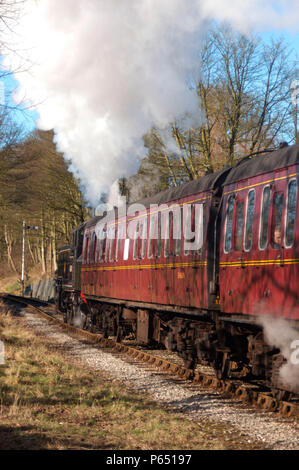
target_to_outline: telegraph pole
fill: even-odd
[[[24,296],[24,283],[25,265],[25,249],[26,231],[26,223],[27,222],[23,221],[23,233],[22,252],[22,269],[21,280],[22,296]]]
[[[38,226],[32,226],[26,225],[26,223],[27,222],[23,221],[23,231],[22,250],[22,269],[21,280],[22,296],[24,296],[25,288],[25,252],[26,234],[26,229],[31,230],[38,230]]]

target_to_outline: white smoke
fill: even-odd
[[[296,0],[283,0],[279,2],[250,0],[139,0],[27,0],[26,12],[22,14],[18,25],[12,25],[17,34],[11,37],[11,51],[17,48],[18,54],[6,52],[5,66],[14,70],[20,67],[20,58],[28,58],[28,69],[17,76],[21,86],[19,93],[28,97],[37,107],[40,117],[38,124],[41,129],[55,128],[58,147],[73,163],[73,170],[78,173],[87,190],[87,197],[96,205],[100,194],[108,189],[115,179],[132,174],[137,168],[138,162],[144,151],[142,136],[154,125],[165,128],[169,122],[179,119],[188,114],[192,122],[200,124],[201,114],[195,91],[190,85],[190,76],[196,77],[198,64],[198,53],[202,37],[210,20],[229,20],[238,28],[245,32],[254,27],[297,27],[299,16]]]
[[[283,319],[269,318],[264,317],[259,320],[259,322],[263,328],[265,340],[269,345],[280,349],[281,353],[287,361],[282,366],[279,371],[280,378],[282,383],[290,387],[294,391],[299,392],[299,363],[298,359],[299,339],[299,331],[290,326],[289,322]]]
[[[113,184],[111,186],[109,192],[107,203],[108,209],[111,210],[115,207],[119,207],[125,204],[126,202],[126,198],[120,194],[119,185],[119,180],[115,180]]]

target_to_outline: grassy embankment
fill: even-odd
[[[8,269],[5,269],[2,264],[0,267],[0,292],[18,295],[21,295],[21,288],[20,277],[21,277],[20,273],[15,273]],[[37,284],[41,279],[50,278],[50,277],[44,275],[39,267],[31,267],[27,273],[26,286],[33,284]]]
[[[0,449],[97,449],[101,450],[140,449],[258,449],[257,445],[222,425],[218,425],[208,422],[193,423],[183,418],[180,414],[168,411],[145,396],[135,394],[125,389],[123,385],[112,382],[107,376],[93,373],[85,367],[70,360],[54,342],[35,334],[26,324],[24,319],[14,316],[4,305],[0,306],[0,338],[5,344],[5,366],[0,366]]]

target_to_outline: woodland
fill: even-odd
[[[208,32],[198,57],[199,80],[188,84],[196,90],[199,100],[201,119],[200,125],[188,128],[188,119],[169,123],[169,128],[163,130],[153,127],[143,139],[149,155],[142,160],[137,174],[129,178],[120,180],[121,192],[132,201],[172,186],[176,186],[227,166],[232,166],[246,156],[260,156],[263,150],[275,149],[283,142],[293,144],[298,142],[297,117],[298,78],[299,74],[298,59],[284,39],[270,39],[266,44],[258,35],[246,36],[236,31],[229,24],[213,25]]]

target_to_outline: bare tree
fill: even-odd
[[[262,43],[258,37],[254,36],[249,37],[234,31],[227,25],[215,27],[208,35],[207,46],[203,49],[202,60],[203,74],[198,88],[206,118],[201,146],[210,150],[210,159],[217,159],[216,150],[225,157],[225,163],[232,164],[246,153],[251,153],[277,145],[279,141],[289,135],[291,124],[291,107],[290,84],[294,74],[294,64],[290,58],[290,51],[281,39],[273,40],[268,44]]]
[[[226,165],[232,165],[246,155],[275,147],[282,141],[294,142],[294,124],[296,127],[296,110],[292,104],[290,85],[296,77],[297,64],[292,57],[290,47],[281,39],[273,39],[266,43],[255,35],[245,35],[232,29],[229,24],[213,25],[206,35],[205,41],[201,49],[199,62],[200,78],[197,84],[197,91],[201,104],[200,112],[203,117],[203,124],[195,128],[185,129],[177,122],[168,123],[172,139],[170,146],[163,136],[164,130],[152,129],[145,137],[145,144],[148,149],[148,157],[142,161],[138,174],[129,179],[137,187],[149,168],[158,170],[160,177],[159,185],[142,185],[145,193],[172,186],[176,186],[185,181],[192,180],[221,168]]]

